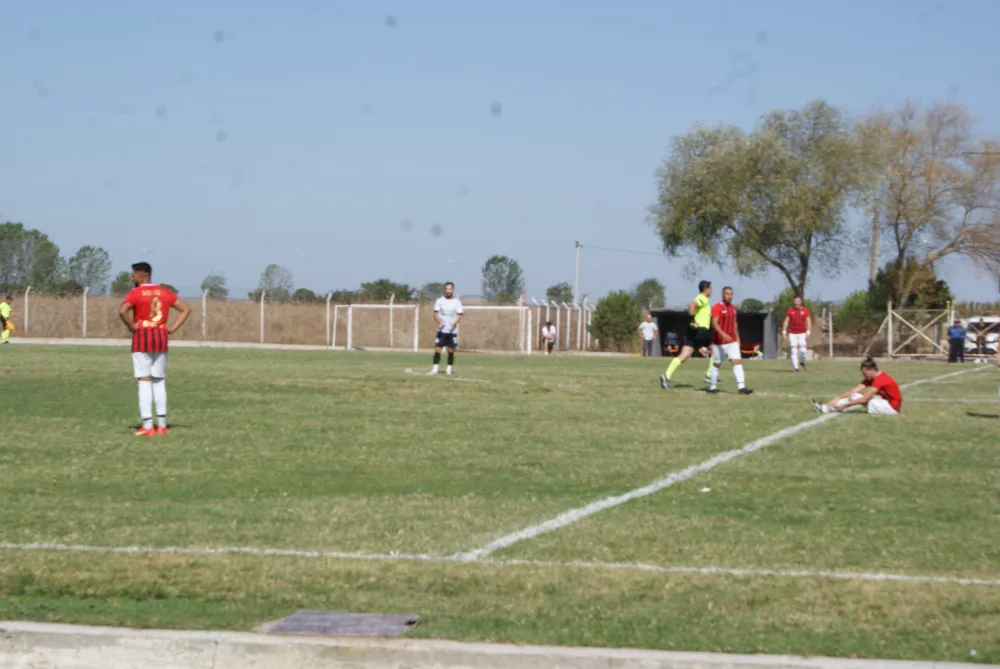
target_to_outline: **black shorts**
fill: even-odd
[[[699,327],[689,326],[685,336],[683,345],[697,349],[711,345],[711,330]]]
[[[547,349],[551,352],[554,348],[555,342],[551,340],[547,342]]]
[[[437,348],[458,349],[458,335],[454,332],[447,332],[437,331],[435,342],[435,347]]]

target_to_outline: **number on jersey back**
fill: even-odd
[[[126,295],[124,302],[132,307],[136,331],[133,335],[132,352],[157,353],[166,353],[168,349],[167,321],[170,310],[178,300],[177,296],[170,290],[157,284],[144,284],[135,288]]]

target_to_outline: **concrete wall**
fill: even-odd
[[[230,632],[147,631],[23,622],[0,622],[0,669],[380,669],[661,669],[941,669],[967,667],[960,664],[895,662],[754,655],[738,655],[502,645],[390,639],[334,639],[303,637],[282,637]]]

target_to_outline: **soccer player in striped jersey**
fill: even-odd
[[[746,387],[737,320],[737,308],[732,304],[733,296],[732,287],[723,287],[722,296],[722,301],[713,306],[711,314],[713,335],[712,344],[712,366],[710,372],[710,378],[709,393],[716,393],[720,366],[724,358],[729,360],[733,367],[733,372],[737,382],[739,394],[752,394],[752,390]]]
[[[135,434],[139,436],[165,435],[167,431],[167,398],[165,384],[169,336],[175,333],[189,317],[191,312],[190,306],[180,300],[171,290],[152,282],[152,268],[147,262],[132,264],[132,278],[135,288],[126,295],[119,309],[120,317],[132,334],[132,358],[134,375],[138,382],[139,409],[142,425]],[[170,309],[178,311],[178,316],[172,325],[167,325]],[[153,410],[154,402],[158,419],[155,428],[153,424]]]

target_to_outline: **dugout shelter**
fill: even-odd
[[[778,333],[780,325],[778,317],[768,311],[750,311],[738,310],[738,325],[744,359],[752,357],[757,346],[764,359],[776,359],[778,352]],[[686,309],[661,308],[649,310],[658,326],[658,345],[654,347],[653,356],[671,355],[667,351],[667,332],[674,331],[681,341],[691,319]]]

